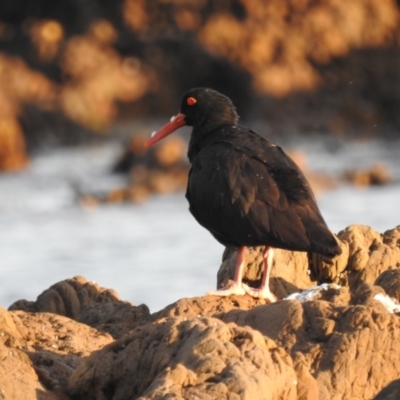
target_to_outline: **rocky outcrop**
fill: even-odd
[[[135,306],[120,300],[117,294],[79,277],[57,283],[42,293],[35,302],[19,301],[0,313],[0,338],[2,357],[0,380],[0,393],[6,398],[24,398],[63,399],[207,399],[334,400],[397,399],[399,391],[400,367],[399,351],[400,321],[397,313],[400,307],[391,297],[398,300],[400,291],[400,226],[381,235],[368,227],[352,225],[338,234],[343,250],[342,255],[331,261],[307,254],[278,251],[273,275],[272,290],[281,300],[273,304],[247,296],[232,296],[225,298],[209,296],[179,300],[157,313],[150,314],[146,306]],[[253,249],[249,256],[246,280],[257,284],[260,263],[258,249]],[[228,281],[235,255],[226,251],[218,279],[220,283]],[[313,289],[324,280],[332,282]],[[291,293],[290,299],[281,299]]]
[[[388,270],[396,270],[400,265],[400,226],[381,234],[366,226],[352,225],[337,234],[343,254],[332,259],[320,255],[303,253],[276,249],[274,254],[273,268],[271,272],[271,290],[278,298],[282,298],[290,294],[307,288],[321,282],[327,282],[336,283],[342,286],[348,286],[354,291],[363,283],[374,283],[380,274]],[[263,263],[261,254],[263,247],[251,249],[248,256],[246,269],[244,273],[244,281],[255,287],[260,283]],[[224,286],[228,280],[232,279],[236,263],[236,255],[234,251],[227,249],[223,256],[223,262],[218,272],[217,287]],[[384,282],[383,277],[377,282]],[[391,293],[396,290],[392,289]]]
[[[167,320],[163,319],[138,329],[106,347],[77,368],[71,378],[69,384],[69,393],[74,397],[89,399],[100,399],[103,393],[107,393],[108,398],[119,399],[137,398],[144,399],[158,399],[168,395],[178,399],[210,398],[243,399],[256,399],[260,392],[265,394],[264,399],[297,399],[296,388],[297,380],[292,361],[284,350],[258,332],[248,327],[240,327],[235,324],[226,324],[215,318],[204,317],[188,320],[184,318],[175,317]],[[99,361],[104,366],[98,369]],[[135,376],[135,380],[129,378]]]
[[[102,332],[110,333],[114,338],[118,337],[132,329],[136,323],[140,323],[149,319],[150,315],[150,311],[146,305],[141,305],[137,307],[132,307],[131,303],[121,301],[117,293],[113,290],[102,288],[94,282],[89,282],[84,278],[79,276],[56,283],[39,295],[36,301],[31,301],[21,300],[14,303],[9,307],[9,311],[18,310],[22,310],[33,313],[50,313],[64,316],[76,321],[90,326]]]
[[[84,357],[101,348],[113,340],[111,336],[65,317],[50,313],[33,313],[21,311],[10,312],[0,309],[0,394],[3,399],[37,399],[52,400],[68,398],[65,392],[70,375],[81,362]]]

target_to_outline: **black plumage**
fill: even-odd
[[[211,293],[221,295],[249,293],[254,296],[274,299],[268,288],[269,275],[274,248],[312,252],[332,256],[340,254],[341,250],[333,234],[329,231],[316,203],[311,187],[299,168],[284,152],[280,147],[251,130],[237,125],[238,117],[234,107],[229,98],[211,89],[205,88],[197,88],[186,93],[182,100],[180,112],[175,119],[159,131],[147,144],[151,145],[183,125],[193,125],[188,154],[192,167],[190,171],[186,196],[190,206],[190,212],[201,225],[210,231],[219,242],[226,246],[238,249],[238,263],[233,286]],[[265,246],[265,268],[262,286],[259,290],[248,287],[241,282],[244,261],[248,246]]]

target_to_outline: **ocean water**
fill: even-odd
[[[116,289],[122,299],[137,305],[144,302],[154,312],[181,298],[203,295],[206,291],[215,288],[216,276],[224,249],[205,229],[198,225],[189,212],[184,193],[165,196],[154,196],[142,204],[107,205],[85,210],[78,203],[78,193],[85,192],[102,191],[123,186],[126,178],[111,175],[108,171],[121,150],[117,142],[89,147],[55,151],[35,157],[29,169],[22,173],[0,175],[0,305],[5,308],[18,299],[34,300],[42,291],[58,281],[80,275],[104,287]],[[339,176],[344,169],[370,166],[379,161],[386,162],[395,181],[391,185],[359,189],[344,184],[319,196],[318,201],[321,210],[330,228],[336,232],[352,224],[366,224],[381,232],[400,224],[400,166],[398,160],[400,145],[396,142],[332,142],[320,140],[297,141],[289,144],[306,154],[310,169]]]

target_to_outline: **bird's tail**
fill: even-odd
[[[310,241],[310,250],[311,252],[333,257],[341,254],[342,250],[336,237],[325,225],[321,224],[315,224],[309,230],[308,234]]]

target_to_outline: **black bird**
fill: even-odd
[[[216,91],[208,88],[198,88],[188,91],[183,97],[179,113],[167,124],[152,136],[146,143],[147,148],[184,125],[188,125],[193,127],[189,144],[188,155],[191,165],[186,196],[190,206],[190,211],[200,225],[206,228],[219,242],[228,247],[237,249],[237,262],[233,285],[207,293],[222,296],[247,293],[254,297],[265,298],[275,302],[275,296],[269,291],[269,280],[274,248],[311,252],[331,256],[339,255],[341,250],[333,234],[329,231],[316,203],[311,187],[299,168],[283,151],[280,147],[249,129],[238,125],[238,115],[230,99]],[[257,290],[242,283],[242,275],[249,246],[263,246],[264,268],[261,286]]]

